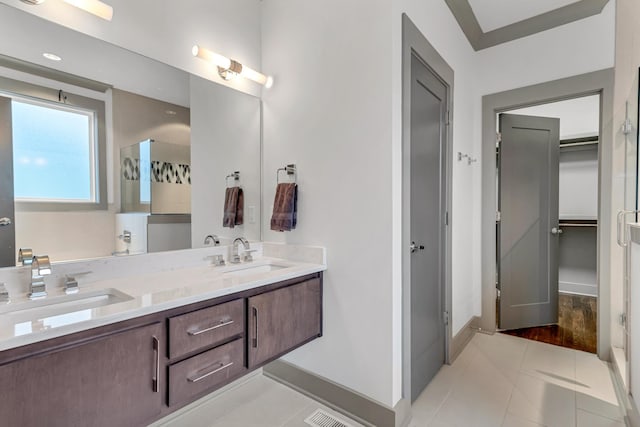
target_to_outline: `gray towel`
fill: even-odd
[[[283,232],[284,231],[290,231],[296,227],[297,221],[297,185],[294,183],[282,183],[277,185],[276,193],[274,201],[273,212],[271,220],[271,230]]]
[[[223,227],[235,228],[235,226],[243,224],[243,217],[244,197],[242,188],[237,187],[226,188],[225,197],[223,223]]]

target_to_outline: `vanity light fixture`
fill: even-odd
[[[76,7],[92,14],[108,21],[111,21],[113,17],[113,7],[104,3],[99,0],[62,0],[65,2]],[[38,5],[44,3],[45,0],[20,0],[23,2],[30,5]]]
[[[238,75],[265,86],[268,89],[272,87],[273,83],[273,78],[270,76],[266,76],[236,61],[196,45],[194,45],[192,49],[193,56],[197,57],[213,64],[218,67],[218,73],[224,80],[229,80]]]
[[[111,21],[113,17],[113,10],[112,6],[106,4],[98,0],[62,0],[65,2],[76,7],[101,18],[108,21]]]
[[[61,61],[62,59],[61,57],[55,54],[47,52],[46,52],[42,54],[44,58],[48,59],[52,61]]]

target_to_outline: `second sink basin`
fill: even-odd
[[[272,271],[288,268],[289,266],[270,263],[268,264],[264,264],[250,265],[252,264],[243,265],[233,270],[222,273],[226,276],[240,276],[256,274],[265,273]]]

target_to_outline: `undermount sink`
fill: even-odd
[[[97,308],[132,300],[132,297],[116,289],[102,289],[98,290],[71,295],[51,297],[0,306],[0,319],[8,317],[16,327],[16,332],[19,336],[18,328],[26,329],[24,333],[32,333],[34,329],[44,329],[79,322],[91,318],[91,310]]]
[[[286,268],[289,266],[284,265],[274,264],[268,263],[270,264],[244,265],[233,270],[222,273],[226,276],[240,276],[256,274],[265,273]]]

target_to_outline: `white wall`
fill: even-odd
[[[288,361],[390,406],[396,402],[393,384],[392,278],[391,138],[391,24],[389,20],[392,2],[366,0],[309,2],[270,0],[263,3],[263,68],[273,71],[277,79],[273,89],[264,92],[264,214],[265,240],[327,246],[328,266],[324,283],[324,336],[286,357]],[[282,233],[270,231],[269,224],[275,189],[276,169],[288,163],[296,163],[298,170],[298,226],[294,231]]]
[[[253,241],[260,240],[261,144],[260,127],[260,99],[239,92],[191,75],[191,119],[192,227],[192,248],[203,247],[206,235],[215,234],[224,239],[232,239],[243,236]],[[235,171],[240,171],[240,185],[243,189],[244,199],[244,224],[231,229],[222,227],[226,184],[225,176]],[[229,186],[236,184],[230,179]]]
[[[265,223],[267,228],[275,178],[269,173],[286,163],[295,162],[299,168],[300,200],[300,227],[286,236],[267,231],[264,239],[327,245],[330,267],[326,277],[326,337],[294,353],[288,360],[391,406],[401,397],[401,194],[401,13],[405,11],[455,71],[453,134],[454,153],[460,151],[480,157],[481,95],[613,66],[613,6],[608,5],[603,14],[477,53],[472,50],[444,2],[400,1],[388,2],[390,12],[381,1],[348,7],[341,5],[340,13],[330,13],[331,6],[298,5],[282,0],[263,3],[263,68],[275,71],[280,80],[273,90],[264,92],[265,190]],[[480,165],[453,162],[453,332],[457,332],[475,315],[480,315]],[[391,81],[391,93],[385,93],[384,80]],[[335,355],[329,365],[324,355],[330,351]],[[391,100],[392,111],[384,111],[384,103]],[[371,310],[377,313],[375,320],[368,317]],[[357,203],[349,194],[357,190]],[[376,331],[375,341],[368,335]],[[368,373],[379,372],[375,379]]]
[[[615,2],[611,0],[600,14],[527,37],[479,51],[477,57],[476,81],[482,95],[493,93],[612,67],[614,63],[615,21]]]
[[[255,95],[260,93],[260,85],[241,79],[237,79],[229,83],[223,81],[214,69],[203,61],[192,56],[191,49],[194,44],[201,45],[256,69],[260,69],[260,0],[244,0],[222,1],[198,0],[165,1],[149,0],[108,0],[114,9],[113,21],[107,22],[61,1],[49,1],[37,6],[28,5],[18,0],[3,0],[4,3],[62,25],[109,42],[192,73]]]
[[[597,95],[583,97],[577,98],[539,105],[508,111],[509,114],[515,114],[546,117],[560,118],[560,140],[567,139],[598,136],[599,132],[600,110],[600,97]]]

